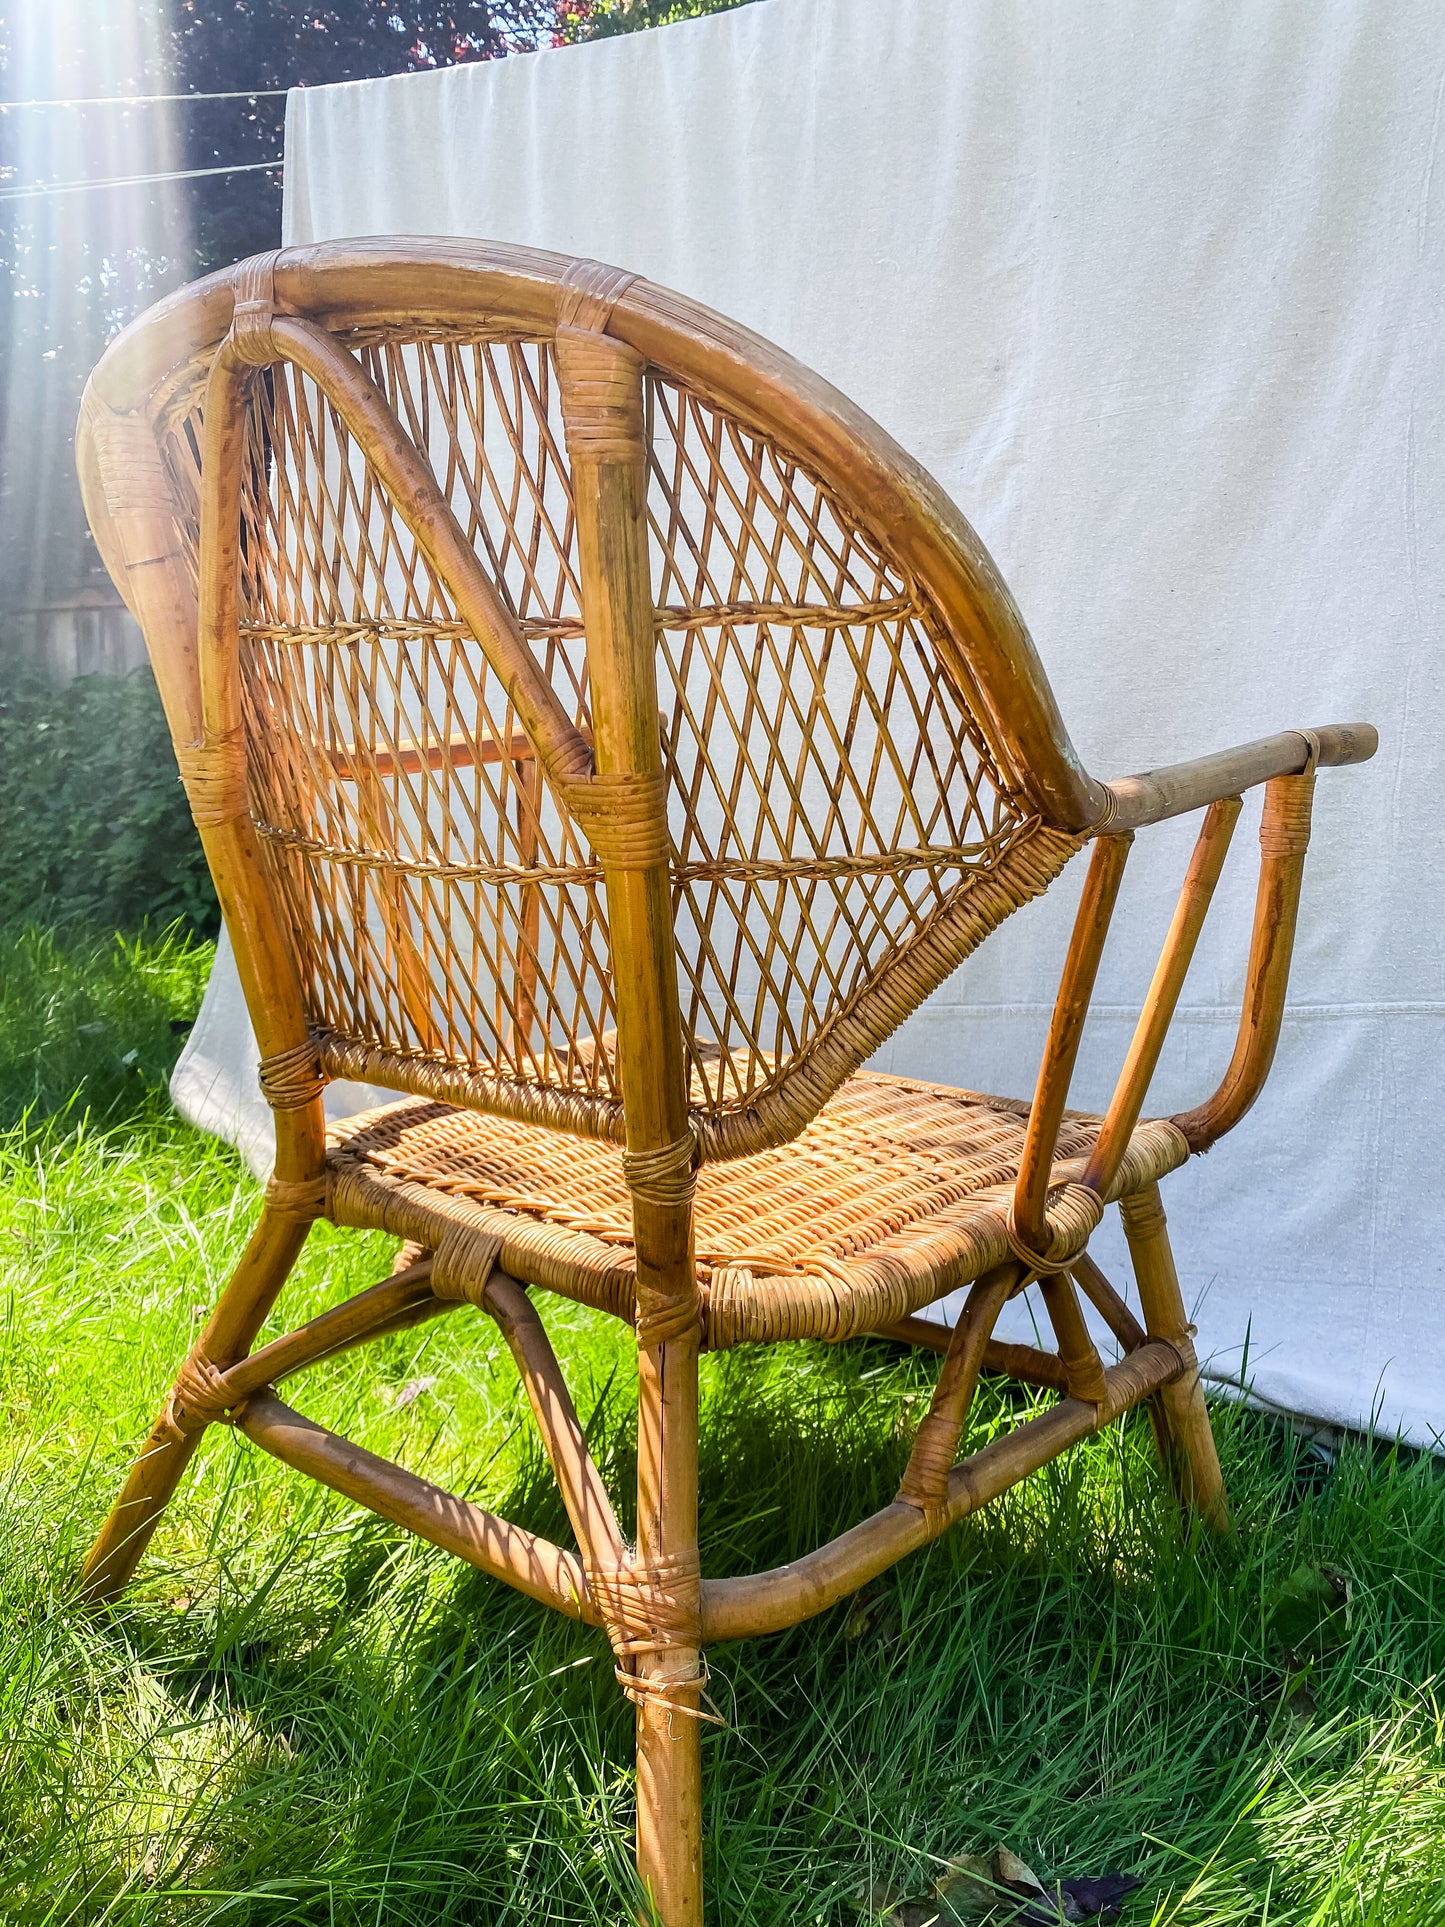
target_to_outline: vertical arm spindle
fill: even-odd
[[[1107,1191],[1139,1118],[1224,861],[1241,806],[1239,796],[1217,800],[1206,812],[1171,925],[1121,1075],[1081,1181],[1100,1194]]]

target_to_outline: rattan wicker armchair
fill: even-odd
[[[554,1608],[603,1627],[638,1719],[638,1862],[666,1927],[701,1921],[699,1719],[703,1648],[813,1615],[1132,1406],[1146,1402],[1179,1493],[1217,1526],[1226,1504],[1158,1195],[1158,1180],[1237,1123],[1263,1085],[1279,1034],[1316,768],[1371,756],[1368,726],[1298,731],[1112,785],[1084,773],[1011,597],[966,521],[923,472],[837,393],[773,348],[685,299],[598,264],[470,243],[384,240],[295,249],[245,262],[162,303],[113,345],[86,390],[79,459],[95,539],[145,633],[260,1043],[278,1150],[260,1221],[91,1553],[83,1585],[97,1599],[123,1588],[204,1429],[227,1420],[265,1450]],[[702,1579],[697,1555],[698,1348],[885,1332],[945,1352],[897,1501],[784,1570]],[[516,1360],[575,1532],[576,1550],[555,1546],[346,1442],[281,1403],[276,1381],[342,1348],[466,1303],[491,1317]],[[865,1073],[860,1065],[982,939],[1093,844],[1034,1099],[1022,1103]],[[1216,1094],[1187,1115],[1143,1121],[1143,1102],[1247,787],[1265,784],[1258,904],[1237,1050]],[[1205,813],[1177,911],[1112,1102],[1102,1119],[1066,1110],[1067,1087],[1133,832],[1193,810]],[[537,1310],[545,1288],[635,1324],[640,1368],[637,1545],[624,1541]],[[395,1274],[288,1335],[251,1349],[317,1217],[401,1238]],[[981,1369],[1057,1389],[1045,1413],[956,1463]],[[1085,1249],[1108,1203],[1121,1207],[1144,1316],[1140,1325]],[[1001,1306],[1036,1283],[1057,1341],[1053,1352],[994,1341]],[[360,1078],[404,1095],[326,1132],[321,1093],[330,1078]],[[1122,1361],[1104,1366],[1080,1310],[1081,1291],[1115,1333]],[[972,1287],[951,1335],[914,1314],[962,1285]]]

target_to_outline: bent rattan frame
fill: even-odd
[[[1022,621],[981,543],[934,483],[846,400],[778,351],[690,302],[614,269],[505,247],[395,240],[295,249],[245,262],[166,301],[116,342],[86,389],[78,460],[96,542],[145,634],[259,1042],[278,1148],[260,1224],[176,1382],[85,1568],[85,1592],[106,1599],[125,1586],[203,1431],[226,1419],[273,1455],[554,1608],[603,1627],[638,1720],[638,1867],[666,1927],[701,1923],[700,1746],[707,1644],[788,1627],[848,1593],[1089,1434],[1143,1403],[1179,1495],[1218,1527],[1228,1514],[1158,1192],[1159,1179],[1237,1124],[1263,1087],[1279,1036],[1317,769],[1373,754],[1368,725],[1302,730],[1113,784],[1088,776],[1073,751]],[[700,1347],[875,1332],[944,1352],[896,1501],[779,1572],[703,1578],[697,1555],[697,1361]],[[337,1437],[280,1402],[277,1382],[352,1345],[467,1305],[488,1314],[515,1359],[566,1506],[576,1550],[547,1542]],[[1086,842],[1093,847],[1033,1101],[1013,1102],[866,1074],[863,1059],[1008,913],[1043,890]],[[1247,788],[1264,784],[1260,877],[1238,1044],[1215,1095],[1175,1119],[1143,1120],[1147,1093]],[[1172,925],[1111,1102],[1101,1118],[1068,1111],[1068,1085],[1133,834],[1166,816],[1204,812]],[[635,1325],[639,1352],[637,1544],[624,1540],[530,1290],[571,1294]],[[294,1331],[252,1348],[318,1217],[401,1237],[395,1274]],[[979,1373],[998,1370],[1059,1395],[1046,1411],[959,1461]],[[1127,1230],[1142,1321],[1088,1257],[1089,1238],[1114,1200]],[[358,1077],[406,1095],[327,1134],[321,1093],[332,1077]],[[1002,1305],[1031,1283],[1044,1300],[1054,1351],[995,1340]],[[968,1294],[951,1332],[915,1314],[958,1287]],[[1113,1333],[1122,1357],[1106,1367],[1083,1316],[1081,1294]]]

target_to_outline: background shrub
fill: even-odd
[[[0,667],[0,927],[38,922],[112,932],[179,923],[194,934],[214,935],[219,910],[198,839],[190,819],[156,686],[146,667],[122,676],[91,675],[59,688],[31,670]]]

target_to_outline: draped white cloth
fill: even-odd
[[[1445,1278],[1437,1164],[1445,1032],[1445,924],[1441,849],[1445,332],[1441,326],[1445,17],[1435,0],[1254,0],[1244,9],[1191,0],[762,0],[729,15],[535,57],[292,94],[287,137],[287,240],[418,232],[496,238],[606,259],[693,295],[774,339],[843,388],[935,472],[980,530],[1020,600],[1085,763],[1105,777],[1199,753],[1286,726],[1371,719],[1383,743],[1371,766],[1322,774],[1289,1013],[1271,1086],[1236,1134],[1165,1187],[1182,1275],[1212,1372],[1295,1414],[1432,1441],[1445,1429]],[[1078,880],[1074,875],[995,937],[880,1054],[880,1067],[1013,1094],[1030,1093]],[[1106,1102],[1183,871],[1191,828],[1174,824],[1140,835],[1076,1083],[1076,1102]],[[1179,1109],[1211,1089],[1232,1047],[1253,901],[1252,837],[1240,833],[1149,1108]],[[267,1130],[233,971],[224,957],[173,1089],[185,1112],[265,1159]],[[1124,1273],[1112,1224],[1095,1244],[1105,1268]]]

